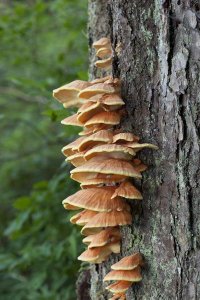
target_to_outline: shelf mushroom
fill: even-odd
[[[142,178],[142,177],[141,173],[136,170],[132,163],[127,161],[110,158],[106,159],[103,157],[99,158],[101,159],[96,159],[96,157],[95,157],[84,164],[74,169],[70,172],[71,174],[71,178],[79,182],[81,182],[87,178],[92,178],[96,174],[106,174],[111,176],[113,175],[117,175],[122,177],[123,178],[133,177],[134,178]]]
[[[134,187],[132,183],[128,181],[123,181],[116,189],[114,193],[111,198],[114,198],[118,196],[128,199],[135,199],[139,200],[143,199],[142,195],[139,190]]]
[[[142,280],[141,270],[141,266],[145,265],[144,264],[142,255],[140,253],[136,253],[129,256],[122,258],[120,261],[113,265],[111,267],[112,270],[104,277],[104,281],[117,281],[106,287],[106,289],[113,293],[113,294],[117,296],[118,295],[124,295],[125,298],[125,292],[130,288],[132,284],[138,282]],[[120,299],[119,297],[115,299]]]
[[[80,209],[84,209],[96,211],[100,213],[101,212],[110,212],[115,210],[118,211],[125,210],[129,211],[129,206],[122,198],[118,197],[111,199],[112,195],[114,191],[114,187],[97,187],[95,188],[83,189],[68,197],[62,202],[65,209],[66,208],[67,210],[66,205],[69,204]]]
[[[96,67],[106,69],[111,67],[112,63],[112,49],[110,39],[106,38],[102,38],[97,41],[93,43],[93,46],[96,50],[96,56],[102,59],[97,61],[96,61],[95,65]]]
[[[71,178],[81,184],[81,190],[63,200],[63,205],[65,209],[76,212],[70,219],[70,223],[82,226],[81,233],[85,236],[82,241],[88,247],[77,259],[98,264],[104,261],[113,253],[120,253],[121,236],[119,227],[132,224],[132,217],[130,206],[125,199],[142,200],[142,194],[131,181],[143,178],[141,173],[148,168],[136,156],[138,151],[148,148],[157,150],[157,146],[147,143],[141,143],[137,135],[119,129],[121,120],[124,115],[125,102],[120,95],[120,79],[107,76],[89,81],[76,80],[53,91],[53,96],[66,107],[77,107],[77,112],[61,121],[63,125],[78,126],[84,128],[79,133],[80,137],[62,148],[62,152],[68,162],[75,166],[71,172]],[[115,295],[110,300],[126,300],[125,292],[132,284],[141,280],[141,268],[143,261],[141,254],[136,253],[121,260],[112,266],[112,271],[104,277],[104,281],[111,280],[117,281],[106,288]],[[94,65],[100,68],[105,69],[112,66],[112,52],[111,41],[107,38],[102,38],[92,44],[99,58]]]
[[[92,262],[99,263],[106,259],[110,253],[120,253],[120,241],[119,228],[116,233],[116,228],[120,225],[126,225],[132,223],[132,217],[130,213],[130,206],[119,197],[111,198],[115,187],[103,187],[101,188],[91,188],[82,190],[67,198],[63,202],[64,207],[67,209],[69,205],[78,209],[85,209],[72,217],[70,220],[73,224],[84,226],[81,232],[84,235],[94,235],[92,239],[89,239],[90,243],[87,250],[78,258],[81,260]],[[98,251],[88,251],[94,248]],[[96,256],[97,252],[98,252],[98,259]]]
[[[86,81],[76,80],[75,80],[54,90],[53,91],[53,97],[63,104],[63,105],[65,108],[72,107],[78,107],[81,105],[81,101],[79,97],[78,99],[78,93],[83,89],[84,89],[92,84]]]
[[[81,141],[78,148],[79,151],[83,151],[89,149],[90,149],[95,146],[103,144],[108,144],[112,143],[113,138],[113,134],[111,130],[101,130],[97,132],[88,136],[87,136],[81,140]]]
[[[78,126],[83,127],[84,124],[79,121],[77,117],[79,116],[76,114],[73,115],[66,118],[61,121],[61,124],[65,125]]]
[[[120,86],[118,81],[116,82],[112,81],[109,83],[107,83],[106,81],[102,83],[97,83],[90,86],[84,89],[79,92],[78,97],[81,99],[88,99],[96,95],[105,94],[114,94],[119,92],[120,90]]]

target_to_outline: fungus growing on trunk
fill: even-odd
[[[77,151],[79,146],[84,139],[84,137],[79,137],[79,138],[67,145],[62,148],[62,152],[65,156],[69,156],[75,154]]]
[[[90,102],[87,102],[81,106],[77,113],[78,114],[77,119],[79,121],[83,123],[84,123],[89,120],[98,113],[105,111],[104,107],[99,103],[101,102],[94,102],[88,101]]]
[[[131,182],[127,181],[123,181],[115,191],[111,198],[114,198],[118,196],[129,199],[135,199],[139,200],[143,199],[142,195],[139,190],[136,189]]]
[[[83,127],[83,124],[79,121],[77,117],[79,116],[76,114],[73,115],[66,118],[61,121],[61,124],[65,125],[78,126]]]
[[[130,199],[141,200],[142,196],[140,192],[130,180],[137,180],[142,178],[141,173],[148,168],[136,156],[137,152],[145,148],[157,149],[157,146],[147,143],[139,143],[139,137],[132,133],[123,131],[119,129],[121,120],[124,115],[125,102],[120,95],[120,79],[108,76],[95,79],[90,82],[76,80],[53,91],[53,96],[66,107],[78,107],[77,113],[60,121],[64,125],[70,125],[83,127],[83,131],[79,132],[80,137],[73,142],[63,147],[62,152],[67,158],[66,161],[72,163],[75,167],[71,172],[71,178],[80,183],[83,189],[68,197],[62,202],[65,209],[79,212],[70,218],[70,222],[77,225],[82,226],[81,233],[85,236],[82,243],[86,244],[87,248],[78,258],[79,260],[86,261],[90,263],[101,263],[108,259],[109,255],[113,253],[120,254],[120,248],[121,238],[119,226],[125,226],[132,223],[132,216],[130,206],[124,198]],[[115,295],[110,299],[118,299],[125,300],[125,293],[132,283],[142,280],[141,274],[142,256],[138,253],[121,260],[112,266],[112,270],[104,279],[105,281],[110,280],[117,280],[106,288]],[[102,68],[110,67],[112,62],[112,51],[110,39],[103,38],[93,44],[100,59],[96,62],[96,66]]]
[[[109,212],[101,212],[97,214],[82,228],[81,232],[83,235],[87,234],[87,229],[96,228],[102,228],[119,226],[130,225],[132,222],[132,217],[131,213],[127,210],[121,210],[123,209],[118,207],[119,210],[113,210]]]
[[[72,164],[76,167],[77,167],[85,163],[86,161],[84,157],[84,154],[86,153],[81,152],[77,152],[79,153],[76,153],[67,157],[66,161],[71,163]]]
[[[106,144],[98,146],[97,146],[85,152],[84,159],[89,160],[94,157],[99,156],[103,156],[107,158],[121,159],[126,160],[132,160],[133,158],[136,154],[132,149],[125,146],[118,145],[112,144]]]
[[[139,141],[139,137],[138,137],[135,135],[131,133],[127,133],[121,132],[122,133],[115,134],[113,137],[113,143],[122,143],[133,142],[137,142]]]
[[[110,126],[118,125],[120,122],[120,114],[121,113],[112,111],[112,112],[105,111],[97,114],[88,120],[84,125],[86,128],[95,125],[100,125],[98,124],[105,125],[112,125]]]
[[[106,69],[111,67],[112,61],[112,57],[108,57],[108,58],[96,61],[95,66],[99,68]]]
[[[119,227],[114,227],[110,228],[107,228],[103,230],[99,233],[98,234],[89,236],[83,239],[83,242],[89,244],[88,246],[89,250],[91,248],[104,246],[110,243],[111,242],[119,242],[121,239],[120,230],[119,232]]]
[[[84,164],[74,169],[70,172],[71,174],[71,178],[78,181],[78,180],[83,173],[86,177],[87,175],[92,173],[101,174],[116,175],[120,175],[124,177],[142,178],[142,175],[136,170],[131,162],[117,159],[110,159],[112,158],[105,159],[105,157],[102,157],[101,160],[95,158],[97,157],[95,157]]]
[[[125,292],[130,288],[132,284],[138,282],[142,280],[141,270],[141,266],[145,265],[144,264],[142,256],[139,252],[134,254],[123,258],[115,264],[111,266],[112,271],[111,271],[104,277],[104,281],[116,281],[116,282],[106,287],[107,291],[108,290],[115,295],[122,294],[125,296]]]
[[[122,198],[118,197],[111,199],[113,192],[114,194],[115,187],[96,187],[94,188],[84,189],[79,191],[72,195],[67,198],[62,202],[64,207],[68,204],[72,205],[81,209],[94,210],[92,211],[103,212],[110,212],[114,210],[118,211],[125,210],[129,211],[129,206]]]
[[[78,80],[76,80],[72,82],[62,86],[54,90],[53,91],[53,97],[63,104],[65,108],[72,107],[79,107],[81,103],[81,101],[79,97],[78,98],[78,94],[81,90],[86,88],[91,85],[91,83],[84,81]]]
[[[90,149],[95,146],[101,144],[109,144],[111,143],[113,138],[113,134],[112,131],[106,130],[101,130],[82,139],[78,149],[79,151],[83,151],[89,149]]]
[[[103,60],[100,60],[96,61],[95,65],[96,67],[106,69],[111,67],[112,63],[112,49],[110,40],[107,38],[102,38],[98,41],[93,43],[93,47],[96,49],[96,56],[102,59]]]
[[[95,50],[98,50],[102,48],[108,48],[110,47],[111,49],[111,44],[110,39],[109,39],[105,37],[104,37],[102,38],[101,38],[93,43],[93,48],[94,46]]]
[[[119,84],[119,82],[117,82],[111,81],[110,83],[106,83],[106,81],[102,83],[97,83],[80,91],[78,95],[80,99],[88,99],[96,95],[103,94],[113,94],[118,93],[120,89]]]

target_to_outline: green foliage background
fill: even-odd
[[[51,90],[76,78],[87,79],[87,42],[86,31],[87,5],[86,0],[28,0],[26,1],[1,1],[0,8],[0,117],[1,143],[0,160],[1,164],[0,173],[1,192],[0,213],[0,299],[5,300],[55,300],[76,299],[75,292],[75,282],[80,266],[76,258],[81,249],[80,236],[76,228],[69,223],[70,214],[62,208],[61,202],[67,195],[71,194],[77,189],[77,185],[69,179],[70,166],[66,164],[60,150],[63,146],[75,138],[77,131],[72,128],[65,128],[60,125],[60,120],[72,112],[62,109],[61,105],[52,99]]]

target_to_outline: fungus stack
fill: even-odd
[[[143,259],[140,253],[135,253],[135,254],[122,258],[120,261],[115,264],[111,266],[112,271],[107,274],[104,279],[104,281],[116,281],[116,282],[106,287],[107,291],[108,290],[115,295],[109,300],[125,300],[126,298],[125,294],[127,290],[131,287],[132,284],[138,282],[142,280],[141,271],[141,266],[143,266]]]
[[[98,68],[106,69],[111,67],[112,63],[112,49],[110,40],[107,38],[101,38],[101,39],[95,42],[94,41],[93,47],[95,48],[96,52],[96,56],[102,60],[100,60],[96,61],[95,66]]]
[[[120,235],[119,226],[127,225],[132,223],[132,216],[130,212],[130,207],[124,198],[142,200],[142,195],[132,183],[131,179],[142,179],[141,173],[147,168],[136,156],[137,152],[147,147],[154,149],[158,149],[155,145],[139,143],[139,138],[133,134],[120,131],[116,126],[119,126],[121,118],[124,116],[124,102],[120,95],[120,79],[108,77],[99,78],[89,82],[76,80],[53,91],[53,95],[65,108],[72,107],[79,108],[75,114],[61,121],[62,125],[70,125],[82,127],[79,138],[73,142],[63,147],[62,151],[68,162],[75,166],[71,173],[71,178],[81,184],[81,190],[65,199],[62,204],[66,210],[79,211],[69,220],[74,224],[82,226],[81,232],[85,237],[82,242],[87,245],[87,249],[80,255],[78,259],[92,263],[100,263],[106,260],[111,253],[120,253]],[[107,68],[111,66],[112,56],[112,51],[109,39],[103,38],[93,44],[98,54],[96,55],[102,59],[96,62],[96,67]]]

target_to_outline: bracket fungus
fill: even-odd
[[[76,80],[53,91],[53,95],[65,108],[72,107],[79,108],[75,114],[60,121],[64,125],[79,126],[83,128],[76,140],[63,147],[62,152],[67,161],[76,166],[71,172],[71,178],[81,184],[81,190],[63,200],[63,205],[65,209],[78,212],[71,217],[70,222],[77,225],[82,226],[81,232],[84,236],[83,243],[88,247],[77,259],[91,263],[101,263],[107,259],[111,253],[120,253],[121,240],[120,227],[132,224],[132,216],[130,206],[125,199],[142,200],[142,194],[135,186],[134,180],[142,179],[142,173],[148,167],[135,157],[139,151],[145,148],[158,149],[157,146],[147,143],[140,143],[140,138],[135,134],[119,129],[121,120],[124,114],[125,103],[120,94],[120,79],[107,76],[101,78],[97,78],[89,82],[87,81]],[[123,259],[111,267],[112,271],[103,280],[113,280],[117,281],[106,288],[114,294],[112,299],[126,300],[125,293],[132,283],[142,280],[141,273],[142,259],[141,254],[137,253]],[[107,68],[112,66],[112,49],[110,39],[103,38],[93,43],[98,59],[95,65],[100,68]]]
[[[72,82],[62,86],[54,90],[53,91],[53,97],[63,104],[63,105],[65,108],[72,107],[79,107],[81,103],[81,99],[79,98],[78,97],[78,93],[83,89],[87,88],[91,83],[84,81],[78,80],[76,80]]]
[[[95,146],[104,144],[108,144],[112,143],[113,138],[113,134],[112,131],[106,130],[101,130],[97,132],[88,136],[87,136],[81,140],[78,150],[80,151],[84,151],[85,150],[90,149]]]
[[[93,46],[96,50],[96,56],[100,58],[101,58],[101,60],[97,60],[95,64],[96,67],[104,69],[111,68],[112,64],[112,49],[110,40],[107,38],[102,38],[96,42],[93,43]]]
[[[106,289],[115,295],[124,295],[124,299],[126,299],[125,292],[130,288],[132,284],[138,282],[142,280],[141,269],[141,268],[144,264],[142,255],[140,253],[136,253],[129,256],[123,258],[118,262],[111,266],[111,271],[104,277],[104,281],[117,281],[106,287]],[[115,299],[119,299],[121,298],[117,298]]]

